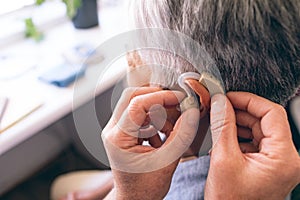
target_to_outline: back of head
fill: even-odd
[[[139,0],[135,0],[134,5],[135,18],[137,27],[145,27],[166,28],[183,33],[190,37],[200,44],[209,54],[217,66],[223,79],[226,91],[246,91],[254,93],[284,105],[295,93],[300,84],[300,1],[296,0],[201,0],[153,0],[149,1]],[[188,71],[187,67],[182,71]]]

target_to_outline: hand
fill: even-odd
[[[107,180],[103,185],[103,183],[99,185],[96,189],[73,191],[69,193],[65,196],[59,199],[62,200],[95,200],[104,199],[111,190],[112,190],[113,186],[113,180],[111,176],[109,180]]]
[[[102,136],[114,176],[115,184],[114,192],[109,195],[115,199],[162,199],[168,191],[173,173],[178,163],[180,157],[192,143],[197,130],[199,119],[199,109],[193,106],[182,113],[177,121],[172,117],[168,115],[167,109],[176,108],[185,97],[183,93],[179,92],[163,90],[151,87],[127,89],[123,94],[118,104],[110,121],[103,131]],[[168,137],[165,142],[161,140],[157,133],[158,129]],[[143,140],[149,141],[150,146],[142,145]]]
[[[272,102],[252,94],[243,92],[231,92],[227,94],[228,99],[223,95],[217,95],[212,98],[211,123],[214,145],[211,154],[211,163],[205,190],[205,197],[208,199],[284,199],[288,194],[300,181],[300,159],[292,141],[290,129],[284,108]],[[244,137],[253,138],[252,144],[238,144],[237,135],[243,135]]]

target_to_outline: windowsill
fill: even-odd
[[[10,44],[24,39],[25,22],[23,21],[27,18],[32,18],[35,24],[40,31],[45,31],[55,26],[68,20],[66,16],[66,9],[64,4],[60,1],[52,1],[46,2],[40,6],[29,6],[8,14],[2,15],[0,19],[0,27],[2,27],[0,33],[0,48],[5,47]]]
[[[115,5],[113,6],[100,4],[98,11],[99,21],[99,26],[87,29],[75,29],[71,21],[65,15],[65,9],[64,4],[61,10],[61,14],[56,16],[52,15],[52,18],[48,17],[43,20],[37,21],[37,26],[41,28],[44,35],[44,39],[38,43],[31,39],[25,39],[23,29],[15,29],[15,33],[5,36],[6,38],[2,39],[0,33],[0,81],[14,81],[14,79],[22,78],[23,75],[30,71],[43,71],[66,61],[65,60],[64,53],[71,50],[74,46],[82,44],[90,44],[91,48],[96,48],[99,44],[115,35],[127,30],[126,16],[127,16],[122,5]],[[55,7],[47,7],[48,12],[55,9]],[[38,7],[42,11],[44,10],[40,7]],[[29,61],[30,65],[26,65]],[[6,70],[8,66],[10,70]]]

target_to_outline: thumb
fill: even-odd
[[[237,138],[237,131],[235,113],[232,105],[225,95],[221,94],[217,94],[212,97],[211,106],[211,112],[210,116],[211,124],[211,129],[213,145],[212,154],[224,154],[222,153],[233,155],[237,154],[235,153],[240,151],[240,150]]]

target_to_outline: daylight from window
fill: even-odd
[[[4,1],[0,7],[0,15],[11,12],[24,7],[30,5],[34,4],[35,0],[8,0],[10,1],[5,1],[5,4]]]

